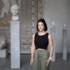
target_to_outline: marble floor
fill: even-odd
[[[0,59],[0,70],[32,70],[30,64],[29,65],[30,55],[28,54],[24,54],[22,55],[21,56],[21,68],[19,69],[11,69],[10,66],[10,55],[8,55],[5,59],[1,58]],[[65,62],[62,58],[62,54],[57,54],[56,57],[56,61],[51,63],[50,66],[50,70],[70,70],[70,54],[68,54],[67,62],[66,60]]]

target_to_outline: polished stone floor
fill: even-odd
[[[29,65],[30,55],[28,54],[23,54],[25,55],[21,55],[21,68],[19,69],[11,69],[10,66],[10,55],[8,55],[5,59],[1,58],[0,59],[0,70],[32,70],[30,64]],[[66,60],[65,62],[62,58],[62,55],[60,54],[55,55],[57,56],[56,59],[56,61],[51,63],[50,66],[50,70],[70,70],[70,54],[68,54],[67,62]]]

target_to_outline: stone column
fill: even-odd
[[[20,68],[20,27],[19,16],[17,15],[18,11],[18,5],[14,4],[16,5],[12,5],[11,10],[12,15],[12,19],[10,25],[11,39],[11,68]]]
[[[62,31],[63,35],[63,60],[67,60],[67,48],[66,43],[67,39],[66,41],[67,36],[67,32],[66,25],[65,23]]]

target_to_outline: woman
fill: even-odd
[[[37,29],[37,31],[34,35],[33,33],[32,39],[32,43],[31,52],[31,58],[30,63],[32,66],[33,70],[48,70],[48,66],[50,62],[52,59],[53,48],[52,45],[52,37],[51,36],[47,31],[48,27],[47,29],[47,25],[44,19],[39,19],[37,22],[37,27],[36,25]]]

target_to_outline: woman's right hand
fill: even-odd
[[[33,63],[33,58],[31,58],[30,61],[30,65],[34,64]]]

